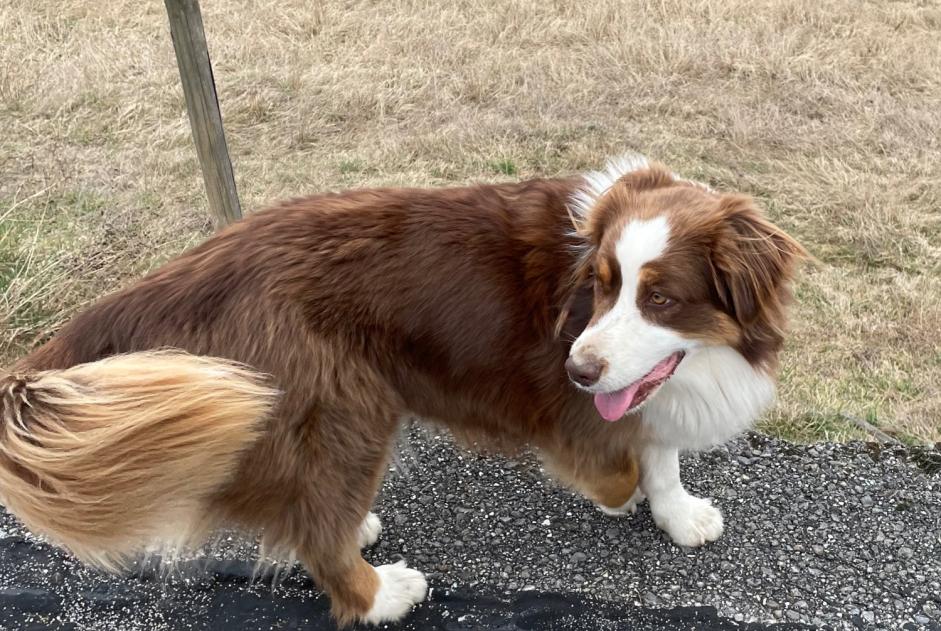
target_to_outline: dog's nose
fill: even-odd
[[[575,382],[586,387],[593,385],[599,380],[604,369],[604,365],[601,361],[594,358],[589,358],[583,362],[576,362],[574,358],[570,356],[565,363],[565,367],[571,379]]]

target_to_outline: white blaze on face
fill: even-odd
[[[576,340],[571,351],[573,359],[580,363],[591,357],[608,365],[600,380],[588,389],[597,393],[609,393],[624,389],[645,377],[672,354],[690,349],[694,343],[670,329],[654,324],[645,318],[638,307],[638,289],[640,272],[644,265],[663,255],[669,243],[670,229],[666,217],[661,216],[646,220],[633,220],[624,227],[615,246],[615,253],[620,269],[622,283],[615,305],[596,322],[587,328]]]

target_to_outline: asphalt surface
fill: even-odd
[[[400,466],[388,476],[376,507],[386,529],[366,555],[375,564],[403,558],[428,574],[432,595],[398,629],[586,630],[801,629],[941,629],[941,449],[904,449],[865,444],[799,446],[753,434],[710,452],[684,458],[683,475],[690,492],[714,498],[726,515],[726,534],[717,542],[699,550],[678,549],[653,524],[645,504],[634,517],[606,517],[589,503],[545,478],[533,457],[510,461],[460,452],[446,437],[415,427],[403,446]],[[226,536],[200,557],[178,563],[169,574],[143,562],[126,577],[110,577],[85,567],[28,534],[6,514],[0,518],[0,629],[174,630],[179,629],[329,629],[326,599],[317,595],[302,569],[290,568],[276,579],[253,579],[252,545]]]

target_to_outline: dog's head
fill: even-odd
[[[729,348],[758,370],[773,371],[782,341],[786,306],[790,297],[789,284],[797,261],[806,254],[797,242],[767,220],[747,196],[716,193],[705,186],[678,178],[663,166],[636,159],[633,163],[609,165],[609,172],[586,176],[586,186],[572,203],[573,219],[586,248],[573,288],[573,303],[579,294],[591,302],[591,317],[572,345],[566,367],[573,382],[594,395],[599,414],[612,421],[641,408],[682,366],[683,362],[704,348]]]

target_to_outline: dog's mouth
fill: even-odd
[[[594,403],[602,418],[607,421],[615,421],[623,417],[627,412],[637,408],[658,390],[674,373],[685,355],[683,350],[672,354],[655,365],[653,369],[641,378],[622,389],[608,393],[599,393],[594,396]]]

